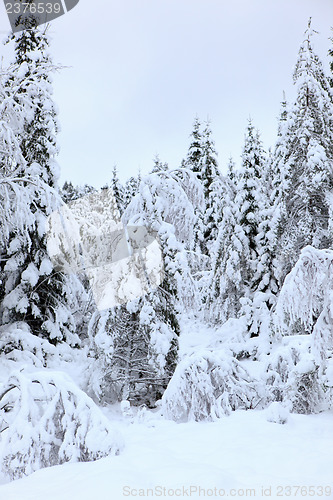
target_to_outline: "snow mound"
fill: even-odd
[[[77,387],[71,379],[63,373],[45,370],[37,371],[13,372],[0,390],[0,458],[3,473],[13,480],[29,474],[39,469],[67,462],[84,462],[93,461],[109,455],[118,455],[123,446],[122,440],[107,418],[89,397]]]
[[[289,414],[289,410],[286,406],[279,402],[274,402],[269,405],[269,406],[266,411],[266,417],[268,422],[283,424],[285,424],[288,422]]]

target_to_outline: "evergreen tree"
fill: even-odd
[[[259,231],[260,217],[260,213],[265,204],[263,197],[263,189],[262,176],[263,176],[265,160],[259,134],[254,128],[250,119],[247,129],[240,172],[235,201],[238,207],[240,218],[238,222],[246,236],[246,240],[241,252],[242,256],[242,279],[246,287],[252,288],[252,282],[256,266],[256,259],[257,255],[256,241]]]
[[[163,393],[171,377],[176,365],[178,346],[178,342],[174,334],[175,323],[172,329],[170,322],[161,311],[161,295],[157,296],[149,294],[145,297],[114,308],[104,313],[96,313],[91,321],[90,334],[92,341],[92,354],[95,359],[91,375],[90,386],[101,402],[113,402],[127,400],[135,405],[146,404],[152,407]],[[167,300],[165,306],[165,312],[169,305]],[[179,334],[178,323],[175,331]]]
[[[205,202],[205,208],[203,218],[205,253],[209,253],[212,242],[216,239],[218,231],[219,217],[225,189],[225,181],[219,171],[216,155],[217,155],[211,135],[212,133],[209,122],[207,122],[203,133],[202,143],[203,141],[203,156],[200,162],[200,170],[199,177],[203,185],[203,190]]]
[[[236,184],[237,178],[237,173],[235,169],[236,168],[235,163],[232,157],[230,155],[229,161],[227,167],[227,176],[232,183]]]
[[[204,200],[203,206],[197,208],[197,221],[195,227],[195,245],[203,254],[208,255],[211,249],[212,243],[217,237],[219,218],[225,185],[225,181],[219,171],[216,152],[209,121],[207,121],[203,132],[201,132],[201,123],[197,117],[194,122],[193,130],[191,136],[192,140],[189,149],[185,166],[196,174],[202,185]]]
[[[124,205],[124,201],[125,191],[118,177],[117,167],[115,165],[113,168],[111,185],[113,192],[120,214],[122,215],[125,207]]]
[[[200,182],[201,182],[200,172],[203,155],[203,145],[201,127],[201,123],[198,117],[196,117],[193,124],[193,129],[190,136],[191,141],[186,158],[182,163],[182,168],[186,168],[195,174]],[[196,214],[196,220],[194,226],[194,236],[193,247],[196,253],[201,254],[206,254],[206,248],[204,240],[204,217],[206,200],[204,195],[201,205],[197,207]],[[203,196],[204,194],[203,185],[202,187]]]
[[[286,100],[285,93],[283,93],[283,100],[281,104],[281,108],[278,126],[277,140],[275,145],[271,168],[272,174],[272,188],[270,198],[271,205],[275,207],[275,210],[282,210],[289,186],[291,171],[290,158],[291,136],[291,123],[290,110],[288,110],[288,104]]]
[[[193,129],[191,135],[190,134],[191,142],[188,151],[187,157],[185,161],[186,167],[196,173],[200,174],[200,165],[203,154],[202,134],[201,129],[201,123],[198,117],[196,117],[193,124]]]
[[[126,181],[124,189],[124,210],[128,206],[133,198],[138,192],[139,186],[141,181],[141,177],[140,172],[137,177],[132,176]]]
[[[331,245],[331,240],[329,224],[329,203],[327,196],[333,185],[333,121],[331,91],[320,60],[313,51],[312,40],[313,32],[310,19],[300,50],[294,73],[294,82],[297,87],[297,97],[288,117],[288,130],[284,137],[288,140],[283,144],[283,161],[285,173],[283,178],[287,180],[284,187],[284,206],[281,214],[280,227],[281,235],[279,249],[280,284],[296,262],[302,248],[309,244],[319,248],[326,248]]]
[[[330,62],[330,69],[333,76],[333,49],[333,48],[330,48],[328,52],[328,54],[332,59]],[[332,88],[333,86],[333,78],[331,77],[330,76],[329,81]],[[333,37],[330,37],[329,39],[333,44]],[[330,29],[333,31],[333,28]]]
[[[214,250],[213,266],[209,286],[210,291],[208,300],[210,316],[213,321],[225,321],[231,317],[236,317],[242,313],[247,313],[249,330],[253,333],[253,313],[251,309],[254,295],[257,291],[266,291],[270,281],[267,267],[269,263],[267,252],[267,230],[267,200],[264,195],[263,178],[265,171],[265,159],[259,135],[250,121],[247,130],[240,171],[237,176],[237,187],[232,180],[235,176],[233,169],[229,169],[229,188],[226,192],[219,233]]]
[[[150,173],[156,173],[164,171],[166,171],[170,168],[169,167],[167,163],[162,163],[158,155],[155,155],[154,160],[154,166]]]
[[[238,223],[240,216],[237,204],[235,204],[232,191],[230,190],[225,198],[225,203],[222,213],[223,214],[218,236],[214,246],[214,251],[213,266],[208,284],[208,293],[207,304],[210,322],[219,323],[223,323],[231,317],[237,317],[241,308],[240,299],[247,292],[242,279],[241,269],[243,265],[241,251],[246,243],[246,236],[242,228]]]
[[[69,182],[65,181],[62,188],[61,189],[60,193],[62,198],[65,203],[68,203],[77,199],[77,193],[72,183],[73,182]]]
[[[73,186],[72,182],[67,182],[66,180],[63,186],[60,191],[60,194],[62,198],[65,203],[69,203],[74,201],[84,196],[86,196],[95,191],[94,187],[87,184],[86,184],[82,186]]]
[[[40,31],[32,25],[22,32],[12,36],[15,46],[15,62],[10,76],[5,84],[9,94],[14,92],[16,104],[22,117],[23,125],[16,133],[16,143],[24,160],[17,172],[17,176],[24,184],[29,207],[24,226],[25,230],[21,232],[14,228],[1,258],[2,263],[1,270],[2,289],[1,306],[1,324],[22,321],[27,323],[34,334],[46,338],[52,343],[64,340],[71,344],[77,344],[78,340],[74,318],[72,312],[79,288],[78,282],[55,271],[47,253],[47,217],[56,209],[60,202],[57,192],[58,167],[54,159],[58,149],[56,138],[58,127],[56,111],[52,98],[51,73],[55,69],[48,52],[48,39],[45,31]],[[33,178],[34,182],[24,183],[26,177]]]

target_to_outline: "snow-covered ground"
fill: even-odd
[[[215,422],[191,422],[178,424],[162,417],[162,409],[152,410],[140,409],[129,415],[122,412],[119,404],[102,410],[124,439],[124,448],[120,455],[104,458],[96,462],[82,463],[71,463],[40,470],[25,478],[10,483],[0,476],[0,500],[120,500],[126,498],[189,498],[193,499],[233,497],[238,498],[257,497],[284,498],[288,496],[295,498],[333,498],[333,411],[314,415],[285,414],[277,402],[264,410],[237,411]],[[242,336],[242,325],[240,321],[232,321],[217,331],[197,322],[183,319],[180,343],[180,358],[206,348],[215,352],[229,341],[235,344]],[[81,363],[55,362],[58,369],[69,372],[78,385],[83,377]],[[261,366],[259,362],[242,361],[256,374]],[[3,371],[11,368],[10,361],[0,369],[0,375],[4,378]],[[286,424],[275,423],[279,416],[286,417]]]
[[[231,496],[238,498],[251,496],[277,498],[284,496],[322,498],[333,498],[333,412],[307,416],[292,414],[284,425],[267,421],[268,411],[237,411],[219,421],[211,423],[191,423],[178,424],[165,420],[158,414],[148,411],[132,418],[123,418],[115,409],[107,411],[109,417],[115,421],[125,440],[125,450],[118,456],[105,458],[95,462],[67,464],[41,470],[26,478],[0,486],[0,498],[6,500],[118,500],[137,497],[156,498],[200,498]]]

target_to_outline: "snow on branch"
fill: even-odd
[[[290,325],[300,322],[308,333],[313,333],[312,342],[313,352],[319,362],[325,360],[327,348],[332,347],[333,315],[333,273],[332,269],[333,251],[324,249],[319,250],[307,245],[302,251],[298,261],[292,270],[287,276],[284,283],[278,300],[276,312],[276,323],[279,328],[290,333]]]
[[[199,421],[206,420],[211,421],[229,414],[234,410],[256,408],[261,402],[262,398],[260,386],[257,381],[251,379],[248,373],[234,357],[224,352],[214,353],[208,350],[191,355],[180,362],[162,398],[164,415],[168,418],[180,422],[185,422],[191,420]]]
[[[139,193],[134,197],[126,210],[123,218],[125,223],[136,223],[135,218],[139,214],[144,218],[144,222],[158,232],[163,221],[173,225],[175,229],[175,234],[178,241],[188,242],[193,236],[193,227],[196,217],[191,197],[195,200],[201,199],[201,195],[197,179],[185,169],[179,169],[178,171],[164,172],[149,175],[142,179],[139,189]],[[189,186],[185,190],[186,180]]]
[[[291,323],[300,320],[307,330],[311,330],[316,318],[323,308],[324,300],[328,290],[332,288],[333,284],[332,266],[333,256],[333,251],[329,250],[318,250],[308,245],[302,250],[300,258],[292,270],[287,276],[282,288],[277,305],[277,317],[278,325],[283,328],[285,321],[285,312],[289,317]]]
[[[12,479],[16,479],[40,469],[66,462],[87,461],[93,461],[106,456],[118,454],[122,447],[122,440],[107,418],[87,395],[77,387],[71,379],[63,372],[44,371],[16,372],[11,374],[1,389],[0,396],[0,454],[3,472]]]

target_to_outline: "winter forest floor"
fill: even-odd
[[[184,487],[185,491],[182,497],[186,498],[186,488],[190,498],[198,499],[212,494],[209,490],[225,490],[224,496],[252,496],[248,490],[255,489],[256,497],[262,497],[262,486],[266,490],[271,487],[271,498],[279,498],[282,486],[286,494],[288,486],[306,486],[301,496],[313,486],[317,489],[314,498],[333,498],[325,494],[325,487],[332,486],[333,413],[306,416],[293,414],[285,425],[268,422],[265,411],[237,411],[217,422],[209,423],[191,423],[179,424],[165,420],[151,412],[131,423],[116,416],[114,408],[110,416],[124,436],[125,449],[119,456],[106,458],[95,462],[67,464],[37,471],[29,477],[0,486],[0,498],[8,500],[76,500],[107,499],[118,500],[128,497],[140,496],[140,490],[152,488],[157,498],[160,488],[167,488],[164,497],[179,497]],[[154,496],[148,491],[142,492],[148,498]],[[324,495],[320,495],[319,485],[324,488]],[[201,488],[201,496],[193,487]]]
[[[323,498],[333,498],[333,411],[314,415],[289,414],[285,424],[270,422],[269,409],[261,410],[237,411],[215,422],[191,422],[178,424],[164,419],[159,410],[134,410],[133,415],[123,416],[118,405],[102,409],[123,435],[125,447],[120,455],[86,463],[73,463],[40,470],[28,477],[6,484],[4,478],[0,487],[0,499],[13,500],[89,500],[93,499],[120,500],[127,497],[198,498],[231,496],[238,498],[249,496],[279,498],[285,496]],[[184,322],[180,345],[180,355],[191,354],[191,349],[212,348],[223,339],[224,331],[216,331],[195,323]],[[233,328],[232,336],[237,338],[237,329]]]

